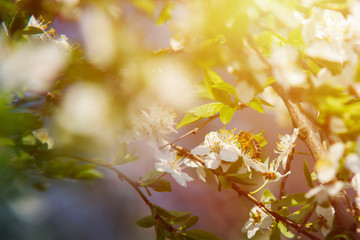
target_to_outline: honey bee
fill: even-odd
[[[242,149],[246,155],[248,155],[253,158],[259,158],[261,154],[261,148],[260,143],[256,140],[254,135],[248,132],[240,131],[238,135],[238,140]]]

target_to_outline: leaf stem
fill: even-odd
[[[267,178],[266,180],[262,186],[256,190],[252,192],[248,193],[252,195],[255,194],[264,188],[267,184],[269,180]]]

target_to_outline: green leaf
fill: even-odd
[[[156,170],[157,169],[153,169],[142,178],[140,178],[140,186],[149,186],[147,185],[151,184],[157,180],[158,178],[158,177],[163,173]]]
[[[231,99],[231,97],[229,93],[223,90],[215,88],[216,87],[211,87],[211,92],[214,99],[215,100],[219,102],[223,103],[227,105],[232,105],[234,104]]]
[[[302,31],[298,29],[294,29],[289,33],[288,38],[288,43],[299,49],[304,49],[306,46],[302,35]]]
[[[239,174],[228,174],[227,173],[226,178],[230,181],[244,185],[256,185],[258,184],[249,178],[249,177],[251,173],[247,172],[249,173]]]
[[[292,232],[289,231],[288,226],[281,221],[278,222],[278,227],[281,233],[286,237],[291,239],[292,238],[295,236]]]
[[[15,143],[9,138],[4,137],[0,137],[0,146],[14,146]]]
[[[156,212],[160,217],[161,217],[167,222],[173,225],[174,224],[178,224],[182,223],[186,220],[191,216],[191,213],[189,212],[185,212],[173,211],[167,210],[156,205],[155,204]]]
[[[271,202],[272,201],[275,201],[276,199],[275,197],[269,189],[266,189],[263,193],[261,197],[261,201],[262,201],[267,198],[269,198]]]
[[[178,125],[177,128],[179,128],[189,124],[203,118],[211,117],[212,116],[221,110],[224,105],[224,104],[216,102],[212,103],[210,103],[199,106],[192,109],[188,111],[187,115],[182,120]]]
[[[161,11],[159,15],[156,23],[157,25],[161,25],[168,21],[170,21],[172,18],[172,12],[171,14],[172,9],[176,6],[174,2],[167,1],[164,5],[164,6]]]
[[[281,232],[279,228],[278,223],[277,221],[274,221],[274,223],[271,229],[270,236],[269,235],[269,240],[281,240]]]
[[[243,165],[243,159],[241,158],[236,161],[232,163],[231,164],[226,172],[226,174],[234,174],[238,172],[241,168]]]
[[[259,98],[262,104],[270,107],[274,107],[275,106],[265,100],[261,98]]]
[[[217,102],[213,102],[215,103],[210,103],[199,106],[192,109],[188,111],[190,113],[200,117],[203,118],[209,117],[220,111],[224,104]]]
[[[225,82],[218,82],[220,83],[215,83],[215,85],[213,87],[217,89],[222,90],[237,97],[237,93],[235,87],[229,83]]]
[[[184,222],[179,228],[180,231],[185,230],[190,227],[194,225],[198,222],[199,218],[198,216],[192,216]]]
[[[206,70],[205,68],[204,79],[204,80],[206,87],[212,87],[213,85],[220,84],[224,82],[222,78],[215,72],[208,68]]]
[[[197,229],[193,229],[195,230],[189,230],[182,233],[182,235],[186,237],[186,239],[191,240],[219,240],[221,239],[211,233],[208,232],[203,230]]]
[[[231,107],[227,105],[224,105],[222,109],[220,111],[220,118],[221,122],[225,125],[230,122],[233,116],[236,111],[236,107]]]
[[[308,165],[306,160],[304,160],[303,168],[304,174],[307,184],[310,188],[314,188],[314,184],[311,177],[311,173]]]
[[[287,207],[283,207],[280,209],[276,210],[276,212],[280,215],[284,217],[287,217],[290,213],[289,214],[289,209]],[[275,208],[272,204],[272,209],[276,209]]]
[[[157,179],[156,181],[151,183],[145,186],[151,188],[155,191],[158,192],[170,192],[172,191],[171,184],[167,181],[163,179]]]
[[[75,178],[80,179],[94,179],[103,178],[103,174],[99,171],[95,169],[89,169],[87,170],[86,170],[79,172],[75,175]]]
[[[151,216],[147,216],[145,217],[144,217],[140,219],[136,222],[137,225],[144,228],[149,228],[155,225],[155,221],[153,217]]]
[[[258,48],[264,56],[268,57],[270,56],[273,45],[273,41],[274,35],[270,32],[265,32],[255,39],[255,43]]]
[[[249,104],[250,107],[257,111],[261,113],[264,113],[264,111],[263,107],[259,98],[255,97],[256,98],[253,98],[251,102]]]
[[[289,195],[284,198],[273,203],[272,206],[275,208],[279,207],[294,206],[304,205],[305,204],[310,200],[305,197],[305,193],[298,193],[296,194]]]
[[[178,129],[182,127],[197,121],[201,119],[202,118],[193,114],[186,114],[185,116],[177,126],[176,128]]]
[[[269,77],[268,76],[267,81],[263,88],[264,88],[270,85],[275,82],[276,82],[276,81],[275,77],[271,76],[272,77]]]
[[[161,225],[157,224],[155,226],[156,236],[156,240],[166,240],[165,234],[165,230],[164,229]]]
[[[156,2],[155,2],[151,0],[131,0],[132,4],[138,8],[151,16],[153,16],[156,10]]]
[[[31,26],[27,26],[26,28],[22,30],[22,33],[25,35],[42,34],[45,32],[41,29],[36,27]]]
[[[296,222],[297,223],[302,223],[305,219],[313,210],[313,209],[315,206],[315,205],[311,203],[302,207],[300,210],[296,211],[287,217],[291,220]]]
[[[224,176],[220,175],[221,176],[218,176],[219,181],[221,185],[222,186],[226,189],[231,189],[231,185],[232,186],[230,181]]]
[[[138,159],[140,157],[136,156],[135,155],[135,151],[134,151],[130,153],[128,151],[127,145],[126,143],[122,143],[119,148],[117,152],[111,162],[112,164],[116,165],[120,165],[132,162]]]
[[[32,146],[36,144],[36,138],[31,134],[29,134],[27,135],[23,137],[22,136],[21,142],[22,140],[22,144],[27,145],[32,145]]]

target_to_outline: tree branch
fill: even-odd
[[[249,193],[240,189],[236,184],[232,183],[231,187],[241,197],[243,196],[248,199],[271,215],[278,220],[282,221],[296,230],[300,233],[306,236],[311,239],[315,240],[319,240],[318,238],[312,235],[312,234],[305,231],[300,224],[297,224],[286,218],[282,216],[268,208],[262,203],[255,198]],[[186,156],[196,161],[196,162],[200,162],[203,166],[205,166],[204,162],[205,162],[200,156],[192,154],[188,149],[172,144],[172,148],[176,150],[180,153],[180,155]],[[219,175],[216,171],[212,171],[214,175],[219,176]]]

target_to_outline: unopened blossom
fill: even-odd
[[[175,128],[175,124],[174,117],[175,119],[175,114],[172,110],[162,106],[153,104],[153,105],[148,107],[147,110],[141,110],[139,114],[136,115],[133,121],[134,130],[134,134],[136,139],[143,140],[147,141],[150,145],[155,146],[161,146],[167,143],[166,139],[169,134],[176,132]]]
[[[327,155],[324,159],[320,159],[320,160],[316,162],[315,168],[317,173],[318,179],[321,183],[325,183],[329,182],[335,178],[337,170],[338,170],[340,160],[342,157],[345,149],[345,145],[343,143],[339,142],[334,144],[330,146],[328,150]]]
[[[344,183],[339,181],[336,181],[336,182],[328,184],[320,185],[313,188],[308,191],[305,195],[306,198],[310,198],[315,196],[315,200],[320,204],[321,204],[325,203],[328,199],[335,196],[342,190]]]
[[[165,172],[170,174],[177,182],[179,184],[184,187],[187,187],[187,182],[190,181],[194,181],[192,180],[194,179],[184,172],[181,171],[184,167],[183,161],[184,159],[177,156],[177,154],[171,151],[168,151],[164,152],[156,152],[156,158],[160,161],[155,163],[155,169],[160,172]]]
[[[249,214],[250,216],[249,220],[245,223],[242,229],[242,232],[247,233],[247,238],[251,238],[255,235],[258,230],[263,229],[268,229],[271,227],[273,219],[272,215],[270,215],[265,212],[258,206],[254,206],[251,210]],[[269,198],[267,198],[263,200],[265,201],[265,202],[269,200]],[[269,204],[265,204],[265,206],[269,207]]]
[[[278,46],[274,47],[270,61],[273,71],[274,76],[279,83],[286,89],[292,86],[300,86],[306,83],[306,73],[300,69],[297,63],[298,53],[296,49],[289,45],[284,46]]]
[[[49,150],[54,148],[54,143],[55,143],[53,138],[49,136],[49,130],[46,128],[39,128],[41,129],[37,129],[31,132],[33,133],[33,134],[41,143],[46,144],[47,144]]]
[[[280,143],[277,143],[277,150],[274,150],[274,152],[280,154],[277,159],[278,164],[280,164],[282,162],[283,169],[287,168],[286,167],[288,158],[291,153],[292,155],[293,149],[295,146],[295,142],[297,138],[299,132],[298,128],[294,128],[293,133],[292,135],[285,134],[285,135],[279,135]]]
[[[225,130],[220,130],[220,131],[208,133],[205,137],[204,143],[191,150],[191,154],[196,154],[200,156],[204,156],[205,164],[207,168],[214,169],[218,168],[221,162],[222,161],[231,162],[235,162],[238,158],[239,154],[239,150],[236,144],[237,140],[237,136],[232,132]]]

